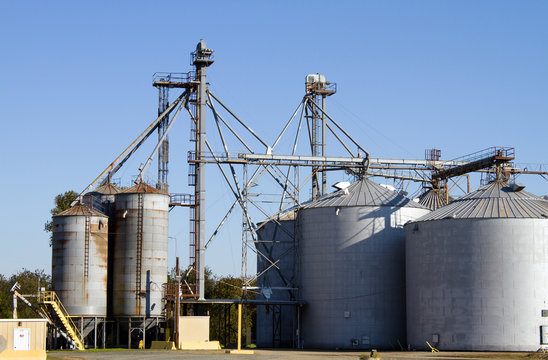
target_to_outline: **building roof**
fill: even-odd
[[[125,194],[138,193],[161,194],[166,195],[168,195],[167,194],[159,190],[144,183],[140,183],[123,191],[121,192]]]
[[[78,203],[72,207],[56,215],[54,215],[55,217],[66,216],[88,216],[107,217],[106,215],[96,210],[92,209],[85,205],[80,203]]]
[[[397,192],[386,188],[366,178],[364,178],[353,183],[345,189],[337,191],[333,193],[325,195],[310,203],[303,205],[302,209],[328,207],[351,206],[379,206],[402,207],[408,207],[426,209],[424,206],[411,200]]]
[[[521,190],[507,183],[500,181],[495,181],[485,186],[454,201],[447,205],[421,217],[416,221],[424,221],[444,219],[489,218],[548,218],[548,202],[526,191]]]

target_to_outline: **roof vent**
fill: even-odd
[[[342,182],[338,182],[331,186],[339,190],[343,190],[345,195],[346,195],[349,193],[347,188],[352,184],[349,182],[344,181]]]
[[[511,189],[515,192],[518,192],[524,189],[525,187],[524,185],[517,183],[515,183],[511,185]]]

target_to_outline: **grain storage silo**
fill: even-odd
[[[121,189],[117,186],[110,183],[106,183],[91,191],[90,191],[83,196],[83,203],[89,207],[104,213],[109,216],[113,215],[115,199],[115,195],[121,192]]]
[[[160,316],[162,312],[162,284],[167,282],[168,215],[169,205],[169,195],[145,184],[141,183],[126,190],[116,195],[115,210],[115,225],[113,271],[113,316]]]
[[[70,315],[87,316],[106,316],[107,290],[108,217],[105,215],[82,204],[78,204],[73,207],[54,216],[53,217],[52,264],[52,285]]]
[[[542,326],[548,326],[548,229],[548,203],[524,190],[522,186],[495,181],[405,226],[406,234],[407,316],[408,341],[414,348],[427,349],[426,341],[443,350],[535,351],[540,347]]]
[[[113,281],[114,273],[113,269],[114,249],[114,245],[115,229],[116,229],[114,212],[115,208],[115,196],[122,191],[118,186],[110,183],[107,183],[85,194],[83,201],[87,206],[104,213],[109,216],[109,233],[108,237],[109,241],[108,252],[108,266],[107,289],[107,314],[108,316],[112,315],[113,285]]]
[[[405,305],[404,224],[428,213],[428,209],[396,192],[385,188],[367,179],[362,179],[334,193],[326,195],[306,205],[299,211],[297,225],[301,276],[300,283],[302,298],[306,303],[303,309],[302,328],[302,341],[305,348],[398,348],[398,341],[405,345]]]
[[[257,280],[257,284],[261,291],[257,296],[257,300],[265,300],[273,304],[257,306],[256,319],[256,342],[258,347],[282,347],[287,348],[296,346],[296,335],[297,327],[296,310],[294,305],[280,305],[281,301],[291,301],[296,300],[297,276],[296,270],[297,254],[297,247],[295,235],[295,210],[291,209],[258,224],[257,234],[258,240],[255,245],[258,252],[257,259],[257,273],[261,274]]]

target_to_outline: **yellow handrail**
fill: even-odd
[[[73,321],[72,321],[68,312],[57,295],[54,291],[40,291],[38,297],[39,303],[51,305],[65,327],[74,342],[80,350],[84,350],[84,346],[81,339],[81,335],[78,330]]]

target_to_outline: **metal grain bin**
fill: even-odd
[[[115,208],[115,195],[121,192],[120,188],[113,184],[107,183],[87,193],[83,198],[83,203],[89,207],[104,213],[109,216],[109,232],[108,237],[109,241],[108,252],[107,302],[107,316],[112,316],[113,284],[113,277],[114,273],[113,269],[115,229],[116,229],[114,212]]]
[[[108,220],[107,216],[84,205],[78,204],[73,207],[53,217],[52,266],[52,285],[70,315],[87,316],[106,316],[107,290]]]
[[[367,179],[363,179],[352,184],[348,188],[324,196],[305,206],[299,211],[297,224],[300,254],[302,299],[307,303],[303,309],[302,336],[304,348],[335,348],[348,349],[393,348],[406,342],[405,320],[404,223],[429,213],[428,209],[396,192],[385,188]]]
[[[116,195],[115,210],[115,223],[116,229],[114,238],[113,281],[113,316],[160,316],[162,312],[162,284],[167,282],[168,217],[169,203],[169,195],[142,183],[126,190]]]
[[[256,298],[263,300],[296,300],[296,295],[297,281],[296,265],[297,257],[297,245],[295,235],[295,213],[293,209],[269,219],[262,223],[258,224],[256,250],[261,253],[257,255],[257,273],[262,275],[258,277],[257,284],[262,291]],[[258,347],[282,347],[287,348],[296,346],[296,336],[297,324],[295,306],[279,305],[263,305],[257,306],[256,342]],[[268,259],[261,255],[265,255]]]
[[[548,226],[548,203],[516,186],[512,186],[500,181],[496,181],[447,205],[405,226],[406,234],[407,316],[408,341],[414,348],[427,349],[426,340],[432,345],[445,350],[530,351],[535,351],[540,347],[542,326],[548,326]]]

